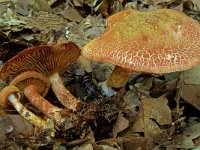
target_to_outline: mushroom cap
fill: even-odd
[[[78,46],[74,43],[72,42],[67,42],[69,43],[61,44],[57,44],[49,46],[50,45],[42,45],[26,49],[22,51],[12,58],[6,62],[0,70],[0,78],[6,82],[8,82],[9,78],[13,78],[22,73],[26,71],[35,71],[40,73],[48,77],[55,73],[56,72],[61,72],[65,70],[69,65],[75,62],[80,55],[80,50]]]
[[[50,86],[50,82],[47,77],[46,77],[43,75],[37,72],[33,71],[27,71],[25,72],[24,72],[15,77],[10,83],[10,86],[14,86],[18,88],[21,93],[23,93],[23,92],[26,87],[30,85],[34,85],[37,89],[37,91],[40,95],[44,96],[48,93]]]
[[[142,12],[130,9],[129,10],[125,10],[113,15],[107,19],[106,23],[107,27],[105,33],[98,37],[94,39],[84,46],[82,51],[82,55],[88,59],[101,62],[109,62],[114,64],[134,71],[138,71],[150,73],[166,73],[180,71],[188,69],[200,63],[200,24],[194,20],[182,13],[174,10],[168,9],[163,9],[152,11],[146,12]]]

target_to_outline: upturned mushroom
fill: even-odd
[[[60,113],[62,109],[61,109],[56,106],[55,106],[45,99],[44,97],[47,93],[49,91],[50,85],[48,78],[41,74],[37,72],[33,71],[26,71],[16,77],[11,81],[10,85],[18,87],[20,93],[25,95],[32,105],[34,106],[43,113],[54,120],[58,126],[59,125],[62,124],[62,118],[61,113]]]
[[[25,107],[23,105],[20,101],[20,97],[21,97],[19,90],[20,91],[16,86],[7,86],[3,88],[0,93],[0,107],[2,108],[6,108],[8,106],[8,102],[15,108],[17,112],[27,120],[37,127],[41,129],[46,129],[48,125],[46,121],[36,115],[30,111]]]
[[[59,101],[60,101],[63,106],[73,111],[77,111],[78,108],[82,105],[81,101],[77,99],[67,90],[62,81],[59,75],[59,73],[65,71],[67,67],[71,64],[75,62],[80,55],[80,50],[78,46],[74,43],[72,42],[67,42],[69,43],[61,44],[57,44],[49,46],[47,45],[43,45],[30,48],[24,50],[6,62],[3,66],[0,71],[0,78],[6,82],[8,82],[9,78],[13,78],[22,73],[26,71],[35,71],[40,73],[48,77],[52,88]]]
[[[84,46],[81,54],[86,58],[94,61],[105,62],[109,62],[116,65],[110,76],[103,84],[108,90],[112,87],[119,88],[125,85],[131,75],[135,71],[140,72],[153,73],[157,74],[174,72],[186,70],[200,63],[200,24],[196,21],[182,13],[171,9],[163,9],[146,12],[142,12],[130,9],[129,10],[125,10],[113,15],[107,19],[106,23],[107,29],[102,35],[94,39]],[[111,96],[109,92],[104,89],[105,95]]]

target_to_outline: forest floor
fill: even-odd
[[[86,119],[81,119],[77,121],[76,125],[72,124],[70,128],[65,131],[57,129],[52,121],[50,128],[54,133],[50,136],[47,130],[41,131],[36,128],[17,113],[15,109],[11,106],[6,109],[0,109],[0,149],[45,149],[64,150],[68,149],[77,150],[144,150],[152,149],[155,150],[196,149],[200,149],[200,67],[199,65],[186,71],[157,75],[153,74],[137,73],[133,74],[131,78],[124,88],[120,89],[117,94],[111,97],[104,97],[97,83],[104,81],[109,75],[113,68],[113,64],[95,62],[87,60],[81,56],[75,63],[69,67],[67,71],[61,74],[62,80],[69,91],[76,97],[87,104],[82,111],[73,115],[78,116],[84,114]],[[67,0],[30,0],[26,1],[22,0],[0,0],[0,61],[1,65],[21,51],[27,48],[44,44],[52,45],[53,44],[65,43],[68,41],[73,41],[81,48],[92,39],[102,34],[105,30],[105,21],[109,16],[113,14],[129,8],[136,9],[142,11],[147,11],[164,8],[174,9],[182,12],[200,22],[200,0]],[[51,89],[45,98],[53,104],[57,106],[62,107]],[[27,108],[43,118],[48,119],[27,101],[23,102]],[[1,80],[0,87],[2,90],[6,83]]]

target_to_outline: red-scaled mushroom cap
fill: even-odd
[[[35,71],[40,73],[48,77],[49,76],[56,72],[61,72],[65,70],[69,65],[75,62],[80,55],[80,50],[78,46],[74,43],[72,42],[67,42],[69,43],[52,45],[51,46],[45,45],[38,46],[26,49],[21,52],[20,53],[9,60],[4,64],[0,71],[0,78],[5,81],[8,82],[9,78],[13,78],[19,74],[26,71]]]
[[[28,86],[30,85],[34,85],[37,89],[37,91],[41,96],[45,96],[48,92],[50,87],[50,80],[49,82],[48,78],[41,74],[37,72],[33,71],[28,71],[24,72],[20,74],[11,81],[10,84],[11,86],[15,86],[18,87],[19,91],[23,93],[24,89]]]
[[[174,10],[166,9],[162,9],[154,11],[146,12],[142,12],[129,9],[131,10],[125,10],[112,16],[108,18],[106,23],[107,27],[106,32],[85,45],[82,51],[83,56],[87,58],[95,61],[104,62],[109,62],[125,68],[137,71],[152,73],[165,73],[185,70],[190,68],[200,63],[200,24],[194,20],[182,13]]]

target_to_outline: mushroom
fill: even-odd
[[[104,62],[109,62],[116,65],[108,79],[101,84],[107,88],[103,89],[106,95],[111,97],[113,93],[109,93],[106,89],[113,89],[110,87],[119,88],[125,85],[131,75],[134,71],[141,72],[160,74],[186,70],[200,63],[200,26],[198,22],[180,12],[169,9],[162,9],[146,12],[142,12],[130,9],[129,10],[125,10],[113,15],[107,19],[106,23],[107,29],[102,35],[94,39],[83,47],[82,54],[85,58],[95,61]]]
[[[51,84],[53,90],[58,99],[64,107],[65,107],[71,110],[76,111],[82,105],[81,101],[80,101],[73,96],[66,88],[63,83],[59,75],[59,73],[65,71],[67,67],[71,64],[75,62],[80,55],[80,50],[78,46],[74,43],[72,42],[67,42],[69,43],[61,44],[57,44],[49,46],[47,45],[43,45],[30,48],[24,50],[6,62],[3,66],[0,71],[0,78],[6,82],[8,82],[9,78],[13,78],[22,73],[26,71],[35,71],[40,73],[48,77]]]
[[[22,93],[27,97],[31,104],[37,108],[43,113],[54,120],[55,120],[56,124],[59,125],[62,123],[61,110],[63,110],[53,105],[43,97],[46,95],[49,90],[50,86],[50,82],[49,82],[48,78],[41,74],[37,72],[33,71],[26,71],[16,77],[11,81],[10,85],[18,87],[20,93]]]
[[[8,101],[10,102],[13,107],[17,110],[17,112],[27,120],[37,127],[41,129],[46,129],[48,127],[47,122],[30,111],[25,107],[24,107],[20,101],[20,97],[19,89],[15,86],[11,86],[11,85],[3,88],[0,93],[0,107],[2,108],[6,108],[8,105]]]

